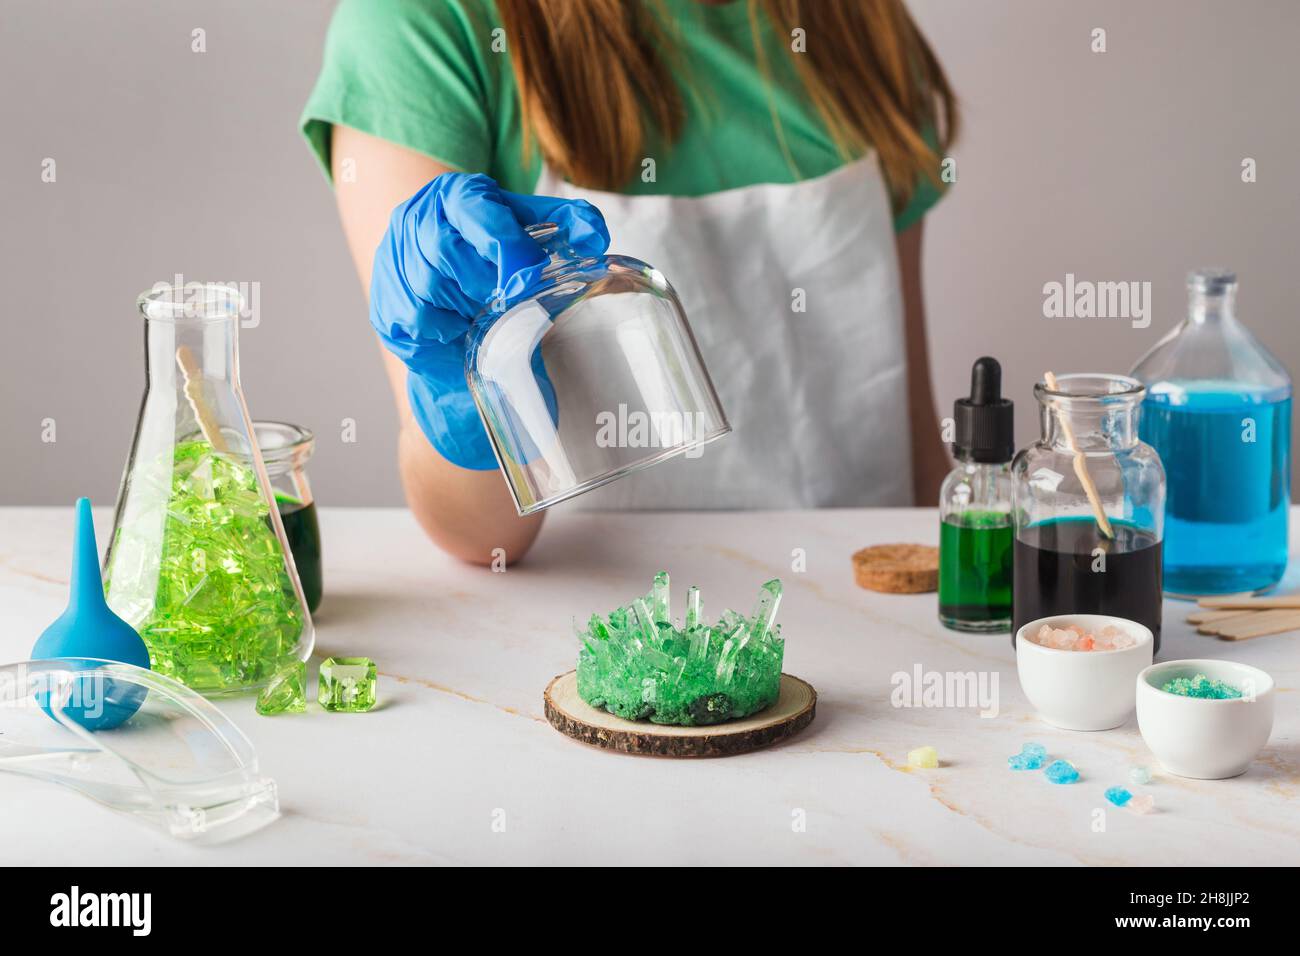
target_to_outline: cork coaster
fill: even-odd
[[[933,592],[938,588],[939,551],[937,547],[912,544],[886,544],[865,548],[855,553],[852,558],[856,583],[863,588],[879,592],[903,594]]]

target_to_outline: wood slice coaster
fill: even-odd
[[[655,724],[648,721],[629,721],[590,706],[577,693],[576,670],[553,678],[543,695],[546,718],[561,733],[593,746],[625,753],[683,758],[728,756],[746,753],[794,736],[814,720],[817,695],[811,684],[791,675],[782,674],[778,701],[765,710],[740,720],[707,726],[691,727]]]

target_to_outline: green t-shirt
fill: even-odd
[[[537,148],[524,155],[520,108],[508,52],[492,51],[505,37],[493,0],[341,0],[327,35],[321,73],[302,116],[302,130],[328,175],[330,126],[338,123],[423,153],[456,170],[487,173],[510,191],[532,193],[542,166]],[[765,19],[760,20],[760,41],[765,48],[770,85],[766,84],[756,58],[747,4],[741,0],[712,5],[689,0],[662,0],[653,7],[666,12],[671,21],[664,26],[677,51],[670,61],[683,97],[685,120],[676,142],[668,145],[649,133],[646,154],[656,160],[653,182],[635,174],[621,191],[631,194],[699,195],[761,183],[787,183],[824,175],[845,163],[828,130],[806,95],[785,44]],[[928,177],[920,177],[910,203],[894,219],[898,232],[917,222],[942,194]]]

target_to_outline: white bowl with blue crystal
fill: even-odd
[[[1136,679],[1137,724],[1145,743],[1167,771],[1179,776],[1200,779],[1222,779],[1243,774],[1270,737],[1274,719],[1274,681],[1265,671],[1237,662],[1208,659],[1168,661],[1145,668]],[[1203,677],[1229,685],[1241,694],[1240,698],[1222,699],[1185,696],[1162,689],[1177,678],[1191,679]]]
[[[1096,731],[1112,729],[1125,723],[1135,708],[1134,683],[1138,674],[1151,665],[1153,658],[1153,636],[1150,628],[1129,619],[1097,614],[1062,614],[1031,621],[1020,628],[1016,637],[1017,670],[1022,690],[1041,718],[1054,726],[1073,731]],[[1107,650],[1068,650],[1043,645],[1030,638],[1045,625],[1053,629],[1077,627],[1090,634],[1101,634],[1109,627],[1133,640],[1129,646]]]

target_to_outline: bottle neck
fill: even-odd
[[[1008,471],[1010,467],[1010,460],[996,461],[985,461],[977,460],[970,451],[958,450],[953,452],[953,457],[958,466],[968,472],[972,472],[980,469]]]
[[[1050,399],[1042,401],[1042,443],[1064,453],[1072,453],[1075,448],[1084,453],[1111,453],[1136,446],[1139,442],[1138,421],[1140,401],[1131,399],[1106,401],[1074,398],[1066,400]]]
[[[146,319],[146,359],[149,388],[182,389],[186,381],[186,367],[189,366],[191,376],[197,372],[205,382],[238,387],[238,322],[235,317],[212,319]]]
[[[1227,286],[1210,290],[1193,288],[1189,290],[1188,324],[1201,325],[1231,322],[1235,320],[1236,286]]]

